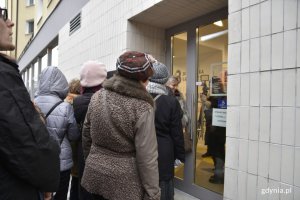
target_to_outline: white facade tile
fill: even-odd
[[[259,106],[260,96],[260,77],[258,72],[254,73],[251,73],[250,76],[250,105],[253,106]]]
[[[280,181],[281,165],[281,145],[271,144],[270,145],[270,150],[269,173],[269,178],[275,180]]]
[[[239,171],[238,174],[238,194],[237,199],[247,199],[247,173]]]
[[[297,69],[296,76],[297,76],[296,80],[297,78],[296,83],[297,81],[296,86],[296,106],[299,107],[300,107],[300,69]]]
[[[250,99],[250,76],[247,72],[247,74],[241,74],[241,105],[244,106],[249,105]]]
[[[247,145],[249,145],[248,156],[248,173],[255,174],[257,174],[258,168],[258,141],[253,141],[249,140],[249,144]]]
[[[272,71],[271,74],[271,105],[274,106],[282,106],[283,96],[283,74],[281,70],[279,71]]]
[[[260,126],[259,130],[260,130],[259,136],[259,140],[261,141],[268,142],[270,141],[270,133],[271,115],[271,108],[269,107],[260,107]]]
[[[242,4],[241,0],[229,0],[228,3],[229,13],[236,12],[234,11],[239,11],[241,8],[241,4]]]
[[[271,31],[271,0],[267,0],[269,1],[265,1],[260,4],[260,34],[261,36],[270,35]]]
[[[296,49],[297,47],[297,62],[296,66],[299,67],[300,67],[300,29],[297,29],[297,44],[296,42],[297,46]],[[300,3],[299,4],[300,6]],[[300,14],[299,15],[300,17]]]
[[[296,147],[295,150],[294,166],[294,185],[298,187],[300,187],[300,169],[299,171],[300,167],[300,147]]]
[[[290,69],[292,70],[284,70],[283,73],[283,106],[295,106],[295,101],[297,99],[292,97],[296,97],[296,70],[294,69]]]
[[[280,182],[269,179],[269,188],[272,189],[279,189],[280,187]],[[271,200],[278,200],[280,199],[280,195],[278,191],[278,193],[276,192],[272,192],[274,193],[269,192],[268,195],[269,196],[268,199]]]
[[[282,144],[289,145],[294,145],[295,143],[295,123],[295,119],[296,109],[293,107],[283,107],[282,120]]]
[[[248,40],[244,41],[242,41],[241,46],[241,70],[242,74],[244,72],[249,72],[250,66],[250,41]]]
[[[257,185],[257,176],[250,174],[248,174],[247,179],[247,199],[256,199]]]
[[[271,125],[270,138],[270,142],[272,143],[281,144],[282,128],[282,115],[283,117],[282,107],[271,107]]]
[[[296,30],[290,30],[292,31],[288,31],[284,32],[284,63],[283,67],[286,68],[295,68],[296,66],[296,53],[297,47],[296,43],[297,39],[297,34]]]
[[[250,5],[258,4],[260,1],[261,0],[250,0]]]
[[[239,152],[236,150],[239,149],[239,140],[237,138],[233,138],[227,137],[226,142],[226,157],[225,166],[230,168],[233,169],[238,169],[238,164]]]
[[[268,196],[269,195],[265,194],[265,191],[268,187],[268,180],[267,178],[258,176],[257,185],[257,200],[268,200]]]
[[[250,36],[250,9],[248,8],[246,8],[242,10],[242,25],[241,23],[242,31],[242,40],[248,40]]]
[[[280,183],[280,189],[285,192],[281,193],[280,194],[280,200],[294,200],[294,198],[293,185],[282,183]]]
[[[240,73],[241,67],[240,69],[241,63],[241,43],[233,43],[235,44],[230,44],[228,47],[228,64],[230,67],[228,69],[228,74],[235,74]]]
[[[260,39],[258,38],[254,38],[256,39],[251,39],[250,42],[250,72],[254,72],[259,71],[260,57]]]
[[[228,24],[229,32],[228,36],[229,44],[242,41],[241,40],[241,11],[240,11],[233,13],[229,15],[229,22]]]
[[[229,168],[225,168],[225,173],[224,190],[224,197],[230,199],[236,199],[237,193],[238,193],[237,188],[238,179],[238,175],[236,170],[233,170]]]
[[[288,146],[282,145],[282,151],[281,168],[281,182],[289,184],[293,184],[294,174],[294,165],[293,167],[294,161],[294,147],[290,146]]]
[[[240,133],[239,138],[246,139],[248,139],[249,135],[249,107],[240,107],[240,118],[239,133]]]
[[[295,190],[293,190],[294,196],[294,200],[296,200],[300,199],[300,187],[296,187],[296,185],[293,189]]]
[[[259,37],[260,31],[260,16],[259,18],[260,14],[259,4],[255,5],[250,7],[250,38],[252,38]]]
[[[226,130],[226,136],[231,137],[238,137],[239,133],[239,108],[237,107],[233,107],[229,106],[227,109],[227,113]]]
[[[238,151],[239,153],[238,158],[239,162],[238,163],[238,167],[239,171],[247,172],[248,168],[248,143],[249,141],[244,139],[240,139],[239,142],[239,147]]]
[[[284,7],[283,0],[272,0],[271,5],[272,3],[272,33],[275,33],[283,31],[283,15]]]
[[[290,0],[286,1],[286,0],[284,2],[284,30],[286,30],[295,29],[297,25],[297,0]]]
[[[300,108],[296,108],[296,125],[295,140],[295,146],[300,147],[300,131],[299,133],[300,127],[300,122],[299,124],[300,120]]]
[[[242,0],[242,8],[243,8],[249,7],[250,3],[249,5],[250,1],[249,3],[250,0]]]
[[[269,160],[269,146],[270,144],[266,142],[259,142],[259,150],[258,167],[258,175],[264,177],[268,178]]]
[[[268,70],[272,69],[271,68],[271,36],[260,37],[260,55],[261,59],[260,66],[261,71]]]
[[[228,91],[228,105],[239,105],[240,103],[240,75],[231,75],[229,76],[228,77],[228,87],[227,85]]]
[[[259,124],[260,120],[259,113],[259,107],[250,107],[250,121],[247,123],[250,123],[249,128],[249,139],[254,140],[258,140],[259,138]]]
[[[274,69],[281,69],[283,66],[283,51],[284,47],[283,42],[283,33],[280,33],[272,35],[272,59],[271,57],[272,64],[271,68]]]
[[[261,72],[260,75],[260,83],[261,87],[260,88],[260,105],[263,106],[270,106],[271,96],[271,72],[269,71],[265,72]]]

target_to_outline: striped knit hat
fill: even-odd
[[[141,52],[133,51],[128,51],[124,53],[118,58],[116,65],[117,65],[117,70],[119,74],[125,77],[132,79],[144,81],[146,80],[153,75],[153,70],[152,61],[148,56],[147,54]]]

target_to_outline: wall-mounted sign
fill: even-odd
[[[223,109],[213,108],[212,123],[213,126],[226,127],[226,121],[227,109]]]

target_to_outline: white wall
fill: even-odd
[[[273,199],[300,199],[300,87],[300,0],[229,0],[229,22],[228,101],[226,159],[224,199]],[[288,194],[280,194],[277,188],[293,190]],[[275,189],[272,194],[261,194],[268,189]]]
[[[128,19],[133,16],[152,6],[160,1],[154,0],[149,0],[145,1],[137,0],[119,0],[105,1],[91,0],[82,8],[81,19],[81,27],[69,37],[69,24],[67,24],[59,31],[59,65],[66,76],[68,80],[79,76],[80,67],[86,60],[98,60],[106,65],[108,70],[114,70],[117,57],[126,50],[134,50],[146,52],[152,54],[160,60],[164,58],[164,42],[164,30],[135,22],[129,22]]]

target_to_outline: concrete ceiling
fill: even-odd
[[[164,28],[169,28],[182,23],[198,17],[207,14],[211,12],[228,6],[228,0],[164,0],[157,4],[156,4],[143,12],[133,16],[130,20],[139,22],[157,27]]]

